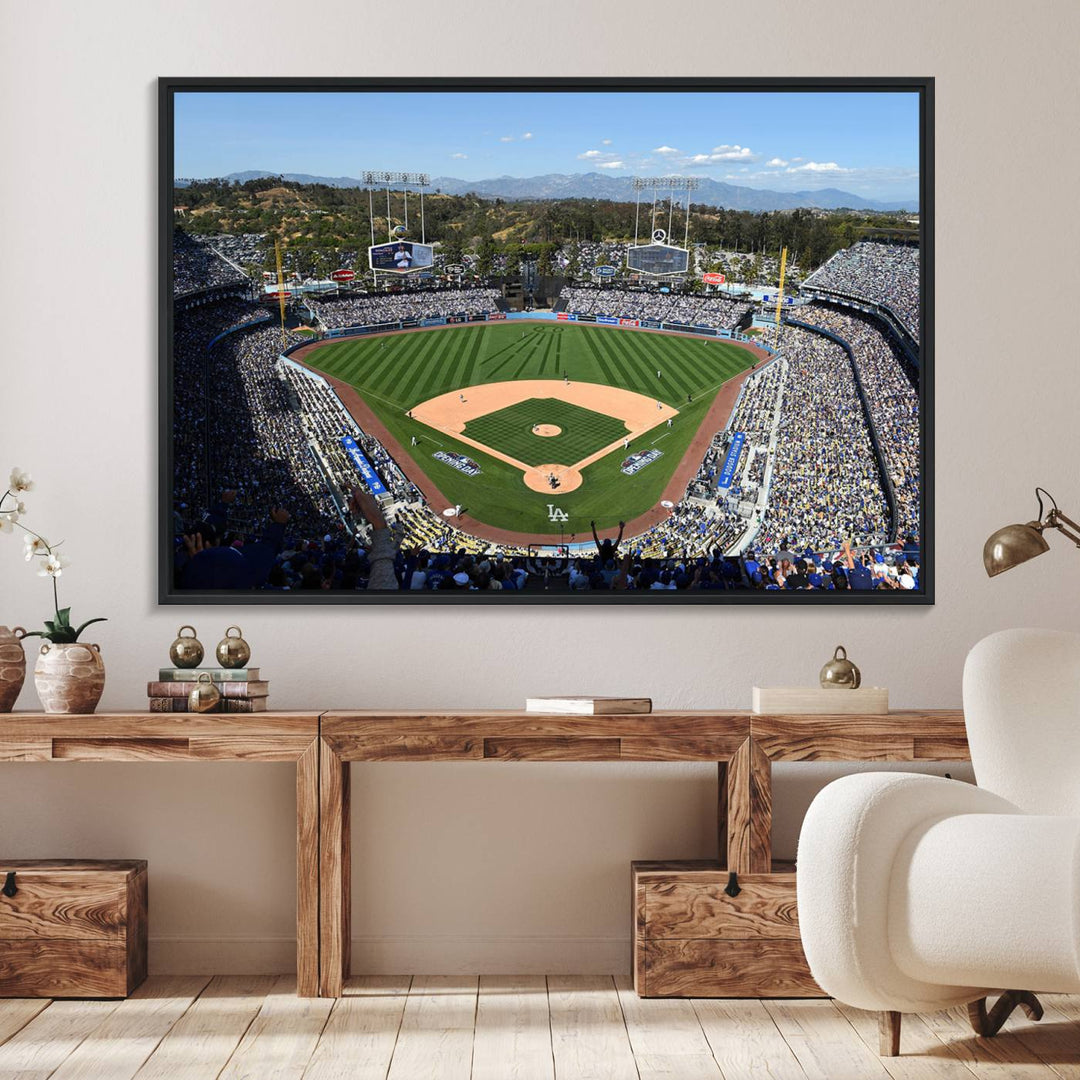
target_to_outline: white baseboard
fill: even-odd
[[[536,936],[502,937],[450,935],[390,935],[353,938],[352,945],[353,971],[368,974],[629,974],[631,945],[627,938],[549,937]],[[177,936],[150,938],[149,963],[151,974],[270,974],[295,971],[295,940],[290,938],[210,938]]]

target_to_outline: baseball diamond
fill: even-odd
[[[463,507],[460,527],[467,531],[471,522],[516,534],[521,542],[549,542],[560,534],[588,530],[592,520],[600,531],[643,516],[667,516],[659,505],[669,481],[690,452],[700,458],[713,435],[728,419],[709,414],[721,388],[754,365],[761,355],[735,342],[596,327],[513,323],[441,328],[317,343],[292,356],[356,393],[340,396],[367,428],[373,417],[386,432],[396,461],[421,489],[435,488],[447,504]],[[628,453],[655,447],[664,452],[649,468],[628,476],[620,468]],[[468,476],[432,456],[442,450],[471,456],[481,466],[479,476]],[[548,506],[554,501],[567,519],[556,519]],[[710,431],[701,430],[708,415]]]
[[[552,397],[530,399],[478,418],[465,425],[463,434],[530,465],[537,465],[549,461],[570,465],[629,434],[628,426],[620,420]],[[537,444],[536,425],[553,421],[562,429],[560,434],[546,437],[546,442]]]

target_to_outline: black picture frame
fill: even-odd
[[[923,607],[935,603],[934,426],[934,221],[934,77],[818,77],[702,78],[606,77],[538,78],[524,77],[402,78],[278,77],[162,77],[158,79],[158,261],[159,443],[157,519],[158,583],[158,605],[313,605],[376,604],[469,605],[604,604],[666,607],[673,605],[744,605],[819,608],[860,606]],[[919,403],[921,430],[920,582],[917,590],[776,591],[570,592],[417,591],[373,592],[222,590],[178,590],[173,583],[172,459],[173,439],[173,293],[174,97],[180,92],[390,92],[482,91],[649,92],[670,93],[720,91],[785,92],[911,92],[917,94],[919,119],[920,371]]]

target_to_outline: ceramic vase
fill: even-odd
[[[16,627],[12,630],[5,626],[0,626],[0,714],[11,712],[24,682],[26,670],[26,659],[21,639],[25,631],[20,627]]]
[[[80,643],[56,644],[46,641],[41,646],[34,668],[35,686],[44,711],[53,714],[84,714],[93,713],[101,697],[105,682],[105,667],[97,644]]]

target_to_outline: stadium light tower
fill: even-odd
[[[405,171],[367,170],[362,172],[362,182],[369,192],[369,217],[371,240],[371,246],[375,247],[373,204],[373,190],[376,185],[385,185],[386,190],[388,242],[393,240],[390,203],[391,184],[401,183],[404,199],[404,225],[408,228],[408,184],[419,188],[421,223],[421,243],[426,243],[426,229],[423,198],[424,190],[431,182],[430,175],[426,173]],[[372,269],[373,285],[377,287],[377,272]]]
[[[672,221],[675,191],[686,192],[686,215],[684,241],[684,247],[688,247],[688,231],[690,211],[690,193],[700,187],[701,179],[694,177],[670,176],[660,177],[632,177],[632,188],[637,194],[635,216],[635,236],[634,245],[638,246],[640,206],[641,192],[649,189],[653,192],[652,227],[654,231],[657,205],[657,194],[661,191],[668,191],[670,195],[668,236],[670,236]]]

